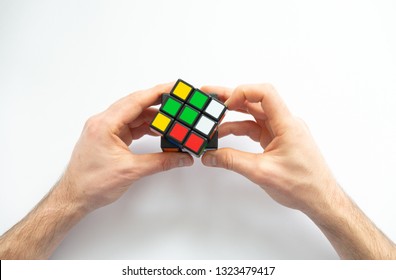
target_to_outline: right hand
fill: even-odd
[[[258,85],[244,85],[232,90],[226,88],[209,86],[203,87],[202,91],[217,93],[222,100],[226,100],[226,104],[229,110],[241,111],[252,115],[256,121],[249,120],[223,123],[219,128],[219,137],[223,137],[231,134],[241,136],[248,136],[254,141],[259,142],[263,149],[263,153],[255,154],[229,148],[222,148],[215,151],[209,151],[203,156],[202,161],[204,165],[228,169],[241,174],[260,186],[275,200],[285,206],[303,211],[307,214],[313,214],[322,211],[326,211],[326,206],[330,205],[332,198],[340,189],[312,137],[305,123],[291,114],[287,107],[274,88],[268,84],[260,84]]]

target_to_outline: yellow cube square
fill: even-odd
[[[160,132],[165,133],[165,132],[169,125],[171,121],[171,119],[165,115],[160,112],[159,111],[151,124],[151,127],[159,131]]]
[[[173,89],[173,91],[172,93],[179,98],[184,101],[186,100],[193,89],[193,87],[180,80],[179,80]]]

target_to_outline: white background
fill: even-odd
[[[0,235],[17,222],[44,196],[63,172],[86,119],[130,92],[181,78],[198,87],[208,83],[231,87],[245,83],[270,82],[274,84],[292,111],[306,121],[340,184],[374,222],[392,239],[396,241],[396,174],[396,16],[396,1],[83,1],[32,1],[0,0]],[[260,188],[237,174],[217,169],[207,169],[196,159],[195,166],[145,178],[137,183],[117,202],[91,214],[75,227],[53,255],[54,259],[332,259],[338,257],[328,242],[310,220],[301,213],[276,204]],[[220,145],[256,152],[260,151],[259,146],[243,137],[230,136],[220,141]],[[131,145],[139,153],[160,151],[158,138],[145,137]],[[240,115],[230,112],[225,120],[242,119]]]

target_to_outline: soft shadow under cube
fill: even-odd
[[[187,151],[198,157],[202,155],[204,151],[217,149],[218,145],[218,136],[217,129],[219,124],[223,118],[227,109],[225,105],[217,99],[215,94],[207,94],[185,82],[179,79],[174,86],[169,94],[163,94],[161,105],[159,111],[150,125],[151,129],[162,135],[161,140],[161,147],[163,151]]]

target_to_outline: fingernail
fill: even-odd
[[[181,158],[179,160],[179,165],[178,165],[179,167],[188,166],[192,165],[192,161],[191,158],[185,157]]]
[[[208,166],[216,166],[217,164],[217,160],[215,156],[208,154],[204,157],[204,164]]]

